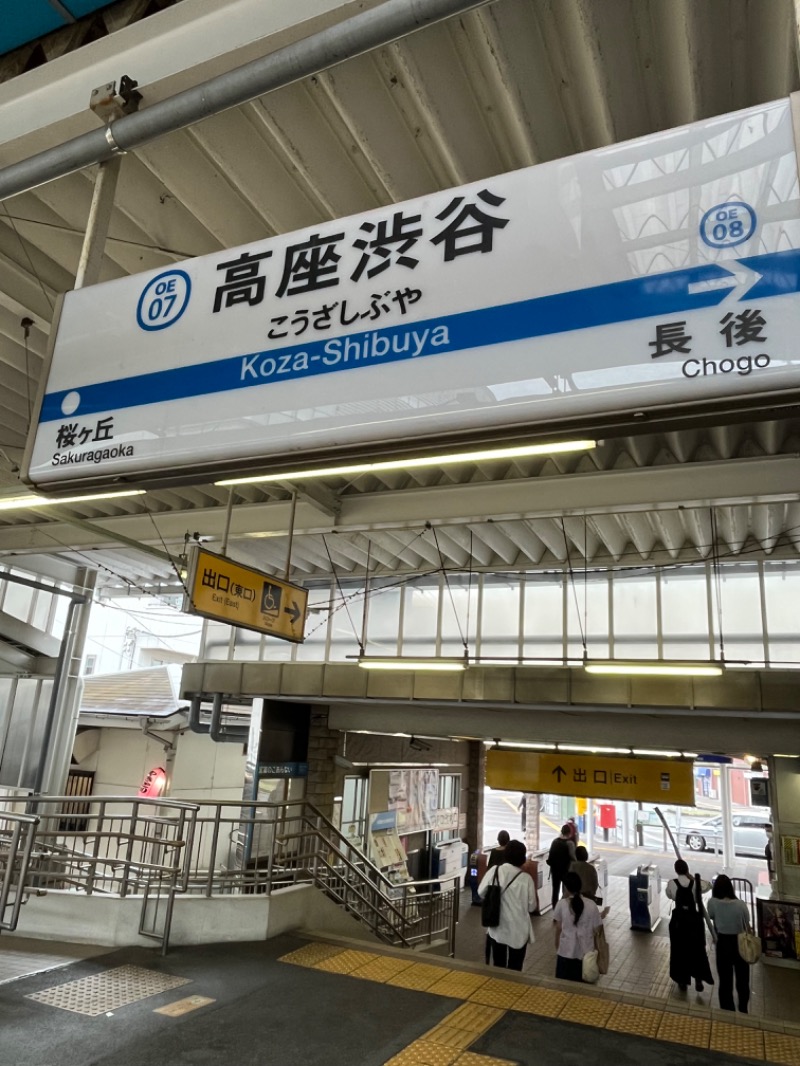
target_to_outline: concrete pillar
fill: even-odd
[[[540,824],[541,796],[537,793],[525,793],[525,813],[524,840],[528,852],[531,853],[540,850]]]
[[[485,772],[485,749],[483,741],[468,741],[468,779],[466,793],[466,838],[470,851],[479,850],[483,845],[484,800]]]
[[[334,797],[341,794],[343,772],[335,765],[334,758],[337,754],[341,754],[342,733],[329,729],[327,708],[312,707],[309,736],[308,765],[308,776],[306,784],[306,799],[323,813],[327,818],[332,819],[334,808]]]

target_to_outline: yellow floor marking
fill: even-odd
[[[662,1011],[631,1004],[619,1003],[614,1010],[606,1024],[606,1029],[653,1038],[655,1037],[662,1019]]]
[[[385,956],[378,956],[365,964],[351,971],[351,976],[383,983],[407,969],[413,965],[411,959],[403,960]]]
[[[332,945],[313,942],[306,945],[281,957],[278,961],[304,966],[312,966],[316,963],[337,954],[341,953],[342,948]]]
[[[500,1008],[511,1008],[521,997],[525,991],[526,986],[499,979],[490,979],[469,997],[471,1002],[478,1003]]]
[[[439,995],[463,999],[467,999],[480,987],[487,982],[487,978],[464,972],[450,971],[447,975],[427,989],[428,992]]]
[[[425,991],[451,971],[443,967],[426,964],[412,964],[409,968],[390,978],[386,983],[389,985],[416,990]]]
[[[708,1048],[711,1034],[711,1023],[710,1019],[695,1017],[673,1013],[663,1013],[656,1036],[658,1040],[673,1042],[689,1046]]]
[[[461,1053],[460,1049],[431,1043],[418,1039],[402,1051],[388,1060],[385,1066],[449,1066],[456,1061]]]
[[[604,1027],[613,1010],[618,1006],[617,1002],[576,994],[571,996],[561,1012],[558,1016],[560,1020],[568,1020],[591,1026]]]
[[[172,1017],[177,1017],[217,1001],[215,999],[198,995],[193,995],[156,1009],[153,1012]]]
[[[765,1056],[768,1061],[786,1066],[800,1066],[800,1038],[792,1036],[764,1030]]]
[[[312,968],[334,973],[349,974],[354,970],[364,965],[376,957],[373,953],[347,949],[313,964]]]
[[[462,1004],[420,1038],[423,1043],[440,1044],[463,1051],[504,1016],[504,1010],[470,1002]]]
[[[557,1017],[562,1011],[571,997],[568,993],[550,989],[535,987],[529,987],[513,1005],[513,1010],[550,1017]]]
[[[737,1055],[743,1057],[764,1058],[764,1038],[763,1031],[724,1022],[712,1021],[710,1041],[709,1045],[710,1049]]]

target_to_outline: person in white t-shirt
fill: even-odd
[[[527,855],[524,842],[512,840],[505,847],[503,862],[487,870],[478,888],[478,895],[483,898],[496,873],[502,890],[499,925],[487,929],[492,960],[495,966],[521,971],[527,947],[534,939],[530,916],[537,908],[537,896],[533,881],[529,874],[521,870]]]
[[[594,949],[594,933],[603,923],[601,912],[595,902],[581,895],[581,879],[576,872],[568,872],[562,881],[566,896],[558,901],[553,912],[557,958],[555,977],[575,981],[582,981],[582,961],[585,954]]]

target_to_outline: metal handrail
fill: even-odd
[[[458,902],[458,878],[394,883],[322,813],[307,801],[172,800],[121,796],[87,796],[87,812],[73,829],[66,822],[62,804],[74,803],[74,796],[0,797],[0,819],[8,808],[27,807],[13,816],[36,820],[36,847],[27,876],[34,888],[68,887],[88,894],[142,895],[141,933],[161,940],[165,951],[175,894],[192,893],[210,897],[218,892],[274,894],[290,884],[312,883],[388,943],[410,946],[444,938],[453,952]],[[165,903],[166,919],[159,916]]]
[[[26,814],[7,812],[3,816],[4,821],[12,823],[13,828],[8,837],[7,859],[3,865],[0,887],[0,930],[13,931],[17,926],[20,908],[24,898],[24,888],[39,821],[38,817]],[[9,899],[12,889],[15,889],[11,910],[10,918],[6,919],[6,911],[9,906]],[[0,852],[0,859],[2,855],[3,848]],[[20,839],[23,845],[20,849]]]

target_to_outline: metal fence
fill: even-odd
[[[27,893],[58,889],[91,895],[134,896],[142,898],[139,933],[159,940],[166,952],[175,897],[180,894],[210,897],[259,893],[267,896],[293,885],[313,884],[386,943],[411,947],[437,945],[453,955],[459,900],[459,878],[394,884],[318,810],[306,802],[176,801],[122,797],[93,797],[78,823],[66,813],[72,797],[0,798],[0,819],[28,828],[26,869],[17,861],[5,864],[5,878],[18,901]]]

